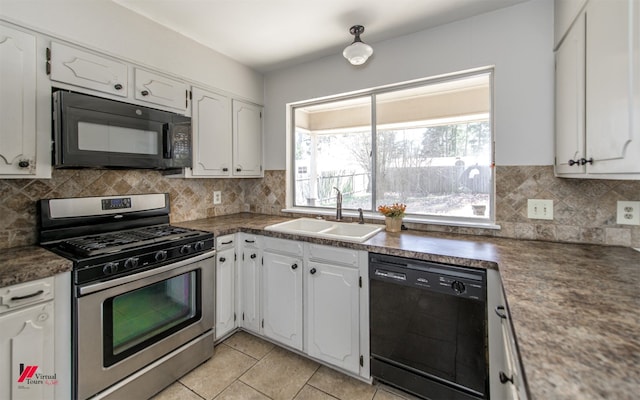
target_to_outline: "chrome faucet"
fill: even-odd
[[[362,224],[366,223],[364,221],[363,211],[362,208],[358,208],[359,215],[359,219],[358,224]]]
[[[336,220],[338,221],[342,220],[342,194],[338,188],[334,186],[334,188],[337,192],[336,201],[337,201],[336,212]]]

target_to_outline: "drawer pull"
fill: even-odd
[[[226,260],[226,258],[224,257],[222,257],[218,260],[222,263],[224,263]]]
[[[223,245],[234,243],[233,242],[233,240],[225,242],[220,243]]]
[[[504,314],[505,308],[504,306],[497,306],[495,309],[495,311],[496,315],[502,319],[507,319],[507,317],[505,313]]]
[[[296,270],[298,267],[298,265],[297,264],[293,264],[291,267],[292,270]]]
[[[255,240],[249,240],[245,239],[245,242],[248,243],[255,243]]]
[[[44,290],[39,290],[37,292],[22,296],[17,296],[11,297],[10,301],[17,301],[24,300],[26,299],[35,297],[40,295],[44,293]]]
[[[313,275],[317,272],[315,268],[311,268],[310,270],[310,274],[311,274]]]
[[[250,255],[251,260],[252,259],[254,259],[258,256],[255,254],[256,253]]]

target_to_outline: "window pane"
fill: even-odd
[[[294,159],[295,193],[294,205],[332,208],[336,206],[336,192],[334,188],[338,188],[343,194],[343,208],[371,210],[372,206],[371,189],[371,100],[368,96],[359,98],[330,102],[316,105],[295,108],[295,155]]]
[[[376,97],[377,130],[376,135],[377,157],[376,182],[376,205],[400,202],[407,204],[407,213],[412,214],[450,217],[489,218],[492,190],[492,139],[490,117],[491,94],[489,73],[478,76],[469,77],[381,94]]]

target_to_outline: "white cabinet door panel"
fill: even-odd
[[[135,99],[154,104],[169,107],[181,111],[185,111],[188,106],[187,100],[189,87],[183,82],[175,80],[165,76],[141,69],[135,67]]]
[[[35,175],[36,139],[36,38],[30,34],[4,26],[0,26],[0,174],[29,175]]]
[[[242,312],[241,319],[242,327],[253,332],[260,333],[260,295],[260,263],[261,257],[260,252],[257,248],[249,247],[245,247],[242,251],[242,256],[238,263],[239,269],[239,277],[242,289],[240,303]]]
[[[556,116],[555,121],[556,137],[556,173],[560,174],[567,173],[584,173],[586,169],[584,165],[575,162],[585,157],[584,129],[585,79],[585,17],[581,14],[556,53]],[[570,162],[575,164],[569,165]]]
[[[231,100],[227,97],[219,94],[194,87],[192,91],[193,95],[192,106],[193,152],[193,166],[192,175],[197,176],[230,176],[232,167]]]
[[[236,100],[233,100],[233,154],[234,164],[233,175],[238,176],[262,176],[262,121],[261,117],[262,111],[261,107],[251,104]]]
[[[32,383],[29,379],[40,380],[36,374],[42,374],[50,376],[55,375],[54,366],[54,315],[53,300],[45,303],[9,313],[0,316],[0,352],[3,356],[0,362],[0,399],[27,400],[52,399],[55,385],[52,383],[46,384],[43,378],[40,383]],[[22,365],[23,371],[19,371]]]
[[[358,283],[359,275],[357,269],[337,266],[314,262],[309,262],[305,269],[307,310],[306,318],[308,322],[307,339],[308,354],[351,372],[359,373],[359,290]]]
[[[235,303],[235,260],[234,262],[235,251],[234,247],[229,249],[218,251],[216,267],[216,339],[219,339],[236,328]]]
[[[262,309],[264,325],[263,332],[266,336],[291,347],[302,350],[302,258],[272,253],[264,250],[263,257],[262,279],[263,297]]]
[[[128,67],[124,63],[58,43],[52,41],[51,46],[51,80],[70,84],[90,89],[123,97],[128,97]]]
[[[586,61],[587,65],[586,76],[587,97],[586,108],[586,126],[587,158],[593,158],[593,165],[588,167],[588,173],[636,173],[640,171],[640,107],[640,1],[636,0],[609,1],[605,0],[592,0],[587,6]]]

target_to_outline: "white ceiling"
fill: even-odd
[[[353,39],[349,32],[350,26],[358,24],[365,26],[365,32],[361,37],[363,41],[371,44],[523,2],[529,0],[111,0],[258,71],[265,72],[341,52]]]

